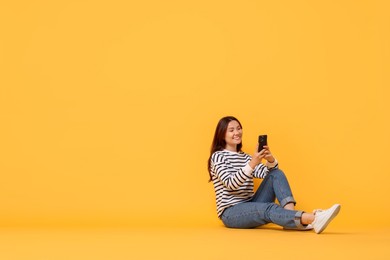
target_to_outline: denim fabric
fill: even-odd
[[[274,223],[281,226],[291,228],[302,227],[300,220],[303,211],[287,210],[282,207],[289,203],[296,203],[293,197],[289,183],[285,175],[282,170],[275,168],[277,169],[271,169],[250,201],[240,203],[225,209],[221,217],[222,220],[225,226],[232,228],[254,228],[269,223]],[[279,202],[279,204],[274,203],[276,198]]]

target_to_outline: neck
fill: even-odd
[[[226,150],[234,152],[237,152],[237,146],[236,145],[234,146],[228,146],[228,144],[225,148]]]

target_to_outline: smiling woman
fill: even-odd
[[[390,205],[387,201],[390,166],[387,162],[390,143],[388,112],[390,108],[390,21],[390,1],[300,1],[206,0],[188,1],[166,0],[127,1],[59,0],[13,1],[0,1],[0,193],[0,226],[121,226],[141,227],[219,225],[219,219],[215,217],[214,192],[208,180],[205,166],[216,123],[224,114],[237,115],[244,127],[244,146],[237,144],[237,150],[254,151],[258,132],[270,135],[272,153],[287,176],[300,210],[331,206],[333,201],[340,202],[346,210],[331,223],[334,228],[365,227],[373,212],[379,212],[369,226],[378,228],[389,227]],[[227,151],[225,142],[214,151],[222,158],[247,159],[240,153]],[[238,194],[243,191],[226,189],[226,194]],[[218,141],[226,142],[223,131]],[[255,191],[261,182],[254,179]]]
[[[210,179],[213,182],[216,196],[217,212],[218,216],[226,227],[235,228],[253,228],[267,224],[272,223],[282,226],[286,229],[303,230],[313,230],[318,234],[322,232],[340,211],[340,205],[336,204],[326,210],[317,210],[313,214],[295,210],[296,203],[286,176],[278,167],[278,163],[272,154],[268,146],[264,146],[259,152],[258,146],[252,156],[242,152],[242,126],[238,119],[230,116],[220,119],[216,128],[208,163]],[[258,189],[254,194],[253,178],[265,178]],[[274,203],[276,198],[280,204]],[[261,163],[264,158],[266,164]]]

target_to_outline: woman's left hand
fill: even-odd
[[[265,151],[264,152],[264,157],[269,163],[273,163],[275,160],[275,159],[272,154],[268,146],[265,146],[263,147]]]

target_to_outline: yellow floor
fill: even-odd
[[[68,228],[40,228],[4,228],[0,229],[0,259],[107,259],[268,259],[357,259],[390,259],[390,228],[384,229],[344,229],[328,227],[323,234],[318,235],[313,232],[305,232],[283,231],[276,226],[268,225],[267,228],[247,230],[228,229],[221,226],[209,227],[153,228]]]

